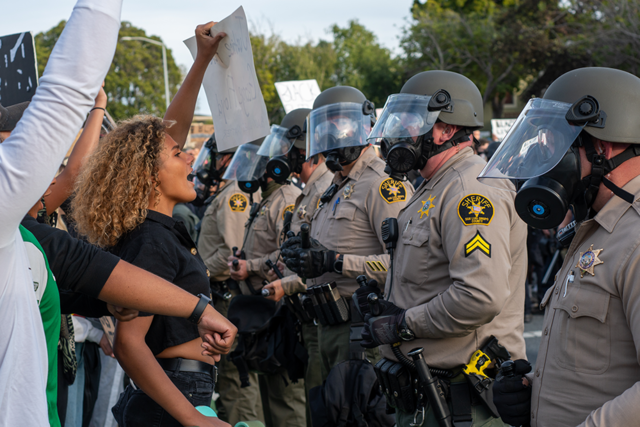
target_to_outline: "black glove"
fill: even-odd
[[[370,279],[365,286],[359,287],[353,295],[352,297],[355,302],[354,306],[357,309],[363,319],[371,311],[370,306],[367,299],[370,294],[373,293],[377,295],[380,299],[382,296],[382,292],[378,286],[378,282],[376,280]]]
[[[506,377],[499,373],[493,385],[493,401],[503,421],[508,424],[515,426],[529,425],[530,421],[532,387],[523,385],[523,375],[531,371],[531,366],[529,362],[522,359],[514,360],[514,376],[510,377]]]
[[[365,317],[365,322],[362,334],[361,346],[367,348],[374,348],[384,344],[391,344],[401,342],[400,329],[407,328],[405,318],[406,310],[402,309],[387,301],[379,300],[380,309],[381,309],[380,315],[375,317],[369,312]]]
[[[281,254],[288,268],[297,273],[300,277],[307,278],[313,278],[318,277],[327,272],[333,272],[335,263],[338,253],[334,251],[329,250],[314,238],[310,238],[310,248],[303,249],[301,245],[301,238],[297,236],[287,240],[282,246]]]

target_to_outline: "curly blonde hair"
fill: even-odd
[[[101,247],[114,246],[122,236],[143,222],[146,217],[150,194],[153,190],[158,195],[157,185],[160,185],[158,174],[167,128],[172,124],[154,116],[136,116],[118,124],[117,128],[105,136],[84,166],[76,183],[74,198],[72,204],[72,216],[80,233],[86,236],[91,243]]]

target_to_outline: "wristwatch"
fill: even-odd
[[[198,296],[200,299],[194,310],[188,319],[192,324],[198,324],[199,321],[206,308],[206,306],[210,303],[211,299],[207,296],[201,293]]]
[[[344,255],[340,254],[338,257],[335,261],[333,267],[335,273],[342,274],[343,269]]]

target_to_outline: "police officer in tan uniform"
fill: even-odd
[[[238,260],[238,268],[229,270],[231,278],[240,282],[242,294],[251,295],[262,288],[262,281],[273,277],[265,263],[266,258],[276,263],[283,229],[285,212],[293,211],[295,201],[301,191],[294,185],[280,184],[265,174],[271,144],[275,142],[273,138],[263,138],[260,147],[253,144],[245,144],[239,147],[223,178],[236,178],[240,188],[251,195],[261,188],[261,200],[255,209],[256,215],[246,222],[242,248],[245,260],[237,258],[241,253],[230,256],[227,265],[232,268],[234,260]],[[268,426],[306,426],[304,381],[284,383],[282,375],[259,375],[263,391],[262,399]],[[260,155],[258,151],[267,152],[266,156]]]
[[[494,383],[494,398],[503,418],[517,425],[528,423],[532,426],[638,426],[638,403],[640,399],[640,288],[640,240],[638,233],[640,212],[640,123],[634,115],[640,106],[640,78],[623,71],[596,67],[572,70],[553,82],[542,99],[531,100],[480,178],[508,178],[526,180],[516,195],[515,205],[523,219],[533,227],[548,229],[559,225],[569,208],[578,226],[554,285],[548,290],[541,303],[545,310],[541,341],[535,368],[523,384],[522,376],[527,370],[525,365],[517,376]],[[562,234],[570,232],[570,225]]]
[[[218,190],[206,210],[202,220],[200,236],[198,242],[198,249],[209,271],[215,309],[226,317],[231,298],[238,293],[237,282],[230,280],[230,270],[227,264],[233,247],[241,247],[243,238],[244,226],[249,217],[250,207],[249,200],[246,194],[240,190],[236,181],[222,180],[222,176],[230,162],[236,147],[218,153],[214,135],[213,144],[205,144],[196,163],[201,157],[206,158],[202,168],[195,169],[201,182],[216,181]],[[216,383],[216,390],[220,396],[217,402],[220,417],[233,425],[239,422],[249,420],[264,420],[257,374],[250,373],[250,386],[241,389],[239,374],[235,365],[224,357],[218,363],[218,379]],[[254,199],[260,196],[254,194]]]
[[[398,237],[393,259],[393,274],[388,277],[384,297],[379,293],[379,312],[375,315],[369,310],[367,298],[372,289],[357,291],[358,305],[366,314],[363,347],[379,347],[384,358],[395,363],[410,359],[406,353],[422,346],[424,359],[429,367],[447,370],[450,391],[447,398],[455,425],[502,426],[504,422],[492,415],[489,406],[482,401],[481,396],[470,395],[470,388],[462,371],[476,351],[481,349],[494,337],[516,358],[525,358],[523,311],[527,260],[525,243],[527,230],[513,207],[514,189],[509,182],[499,182],[496,188],[479,183],[476,178],[485,165],[484,160],[474,154],[472,131],[483,127],[483,103],[479,90],[469,79],[459,74],[445,71],[429,71],[418,74],[407,81],[399,94],[390,96],[380,118],[370,136],[379,141],[391,176],[399,178],[416,168],[425,179],[398,216]],[[396,414],[397,427],[405,427],[424,421],[424,426],[439,426],[432,405],[420,398],[412,407],[397,405]],[[394,351],[390,344],[400,345]],[[412,379],[419,380],[414,370]]]
[[[301,181],[306,185],[296,199],[290,226],[290,231],[296,234],[300,231],[300,226],[305,223],[310,224],[312,216],[320,202],[320,197],[330,185],[334,174],[328,170],[324,162],[324,156],[320,153],[306,160],[306,132],[302,131],[306,128],[305,121],[311,109],[296,109],[287,114],[284,118],[280,126],[273,126],[271,136],[279,135],[281,142],[275,146],[283,147],[272,154],[266,167],[268,175],[277,180],[288,177],[290,172],[299,174]],[[317,328],[313,321],[301,322],[303,342],[309,356],[305,372],[305,389],[308,397],[309,389],[322,384],[322,379],[320,371],[320,355],[318,347]],[[292,295],[302,292],[306,292],[306,287],[301,278],[294,273],[287,269],[285,278],[276,280],[265,286],[271,294],[268,298],[278,301],[285,295]]]
[[[307,157],[322,153],[326,156],[326,166],[335,173],[331,187],[322,195],[320,203],[312,218],[311,235],[312,249],[301,249],[298,238],[287,241],[282,255],[287,261],[287,266],[307,279],[307,287],[335,281],[340,296],[349,300],[358,286],[354,278],[363,274],[384,284],[388,268],[388,259],[381,233],[381,222],[388,217],[395,217],[414,192],[411,184],[388,177],[384,172],[384,163],[366,141],[373,119],[374,107],[359,90],[345,85],[324,90],[316,99],[308,120],[307,131]],[[340,324],[319,326],[319,345],[322,362],[322,377],[326,378],[333,366],[349,358],[349,334],[351,322],[347,321]],[[377,359],[377,352],[369,352],[370,361]]]

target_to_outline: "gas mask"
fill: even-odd
[[[246,193],[251,194],[266,186],[266,179],[264,178],[265,170],[268,158],[257,153],[260,146],[251,143],[240,145],[235,153],[223,177],[226,180],[236,180],[241,190]]]
[[[294,146],[295,140],[301,137],[304,133],[300,127],[295,125],[289,129],[284,128],[280,126],[273,125],[271,129],[271,134],[266,138],[258,153],[258,154],[270,157],[266,166],[266,176],[271,178],[279,184],[285,184],[292,173],[301,173],[302,169],[302,165],[305,161],[305,157],[303,156],[298,148]]]
[[[368,100],[362,104],[347,102],[331,104],[312,111],[309,115],[307,120],[307,158],[322,153],[325,157],[325,163],[328,169],[334,172],[342,171],[343,167],[356,161],[360,156],[364,148],[368,145],[366,140],[373,121],[374,107]]]
[[[508,178],[519,183],[515,203],[517,214],[528,224],[535,228],[550,229],[559,226],[570,208],[573,213],[575,221],[579,222],[587,218],[602,183],[616,195],[629,203],[633,203],[633,196],[609,181],[605,175],[630,158],[640,155],[640,146],[631,144],[624,152],[611,159],[606,159],[602,153],[597,153],[591,136],[583,130],[585,126],[604,128],[607,114],[600,109],[597,100],[589,95],[572,104],[542,99],[531,99],[518,119],[509,131],[501,145],[478,178],[488,184],[492,183],[484,178]],[[581,163],[579,150],[582,146],[591,165],[591,173],[581,179]]]
[[[386,163],[385,173],[396,179],[404,180],[408,172],[424,168],[429,158],[467,139],[472,130],[465,128],[454,134],[450,140],[441,145],[435,145],[433,137],[433,127],[436,122],[441,111],[446,111],[451,108],[451,98],[448,92],[444,90],[439,90],[432,96],[427,96],[411,94],[396,94],[389,97],[380,118],[374,127],[368,139],[373,139],[378,143]]]

